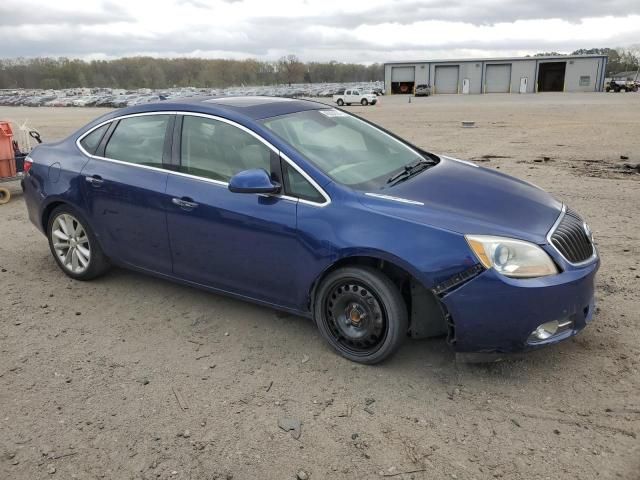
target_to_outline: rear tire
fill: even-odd
[[[74,279],[83,281],[93,279],[105,273],[109,268],[109,263],[88,223],[79,211],[69,205],[60,205],[54,209],[49,218],[47,226],[47,235],[51,252],[58,265],[65,274]]]
[[[330,273],[318,287],[314,301],[314,318],[319,331],[337,353],[352,361],[365,364],[374,364],[383,361],[395,352],[406,338],[408,329],[408,317],[406,305],[397,286],[380,271],[369,267],[345,267]]]
[[[367,106],[369,102],[368,101],[367,99],[362,99],[361,101],[361,105],[363,106]]]
[[[339,106],[343,106],[344,105],[344,101],[342,99],[338,99],[337,103]]]

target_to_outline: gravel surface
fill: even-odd
[[[19,186],[13,185],[14,199],[0,211],[0,479],[78,478],[137,479],[355,479],[391,477],[397,479],[580,479],[640,479],[640,345],[638,288],[640,284],[640,175],[632,167],[640,162],[640,93],[453,96],[423,98],[383,97],[379,105],[352,109],[428,149],[478,161],[541,186],[587,217],[595,233],[603,263],[597,279],[597,310],[594,322],[579,336],[560,345],[503,363],[478,365],[458,364],[442,339],[408,341],[398,355],[376,368],[356,365],[333,354],[309,321],[117,268],[89,284],[70,280],[56,267],[43,236],[28,221]],[[28,120],[49,140],[60,138],[105,111],[98,109],[4,108],[0,108],[0,119]],[[476,128],[461,128],[460,121],[475,121]]]

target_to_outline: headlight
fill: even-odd
[[[546,252],[535,244],[519,240],[496,236],[474,235],[466,235],[465,238],[478,259],[485,268],[493,268],[498,272],[508,277],[523,278],[541,277],[558,273],[557,267]]]

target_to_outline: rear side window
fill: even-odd
[[[145,166],[162,167],[166,129],[171,115],[148,115],[144,116],[132,117],[120,120],[105,149],[105,157],[112,159]]]
[[[283,161],[283,168],[285,188],[287,195],[314,202],[320,203],[324,203],[325,199],[305,177],[294,168]]]
[[[226,182],[238,172],[249,169],[263,169],[271,173],[271,150],[258,139],[246,132],[232,125],[213,119],[194,116],[185,116],[183,120],[181,144],[181,161],[180,172]]]
[[[84,137],[80,142],[83,148],[90,154],[94,154],[110,124],[108,123],[103,125]]]

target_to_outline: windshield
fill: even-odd
[[[355,117],[336,109],[306,111],[265,119],[262,124],[284,140],[335,181],[358,190],[380,189],[385,187],[389,178],[396,173],[403,170],[406,166],[424,158],[420,153],[382,131]]]

